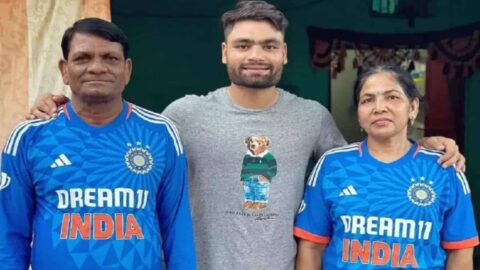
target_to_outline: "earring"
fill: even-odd
[[[364,131],[364,129],[362,128],[360,128],[360,132],[363,133]]]
[[[415,121],[415,117],[413,117],[409,119],[411,127],[412,126],[413,126]]]

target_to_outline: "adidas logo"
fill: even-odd
[[[1,190],[9,186],[11,179],[6,173],[1,172],[0,177],[0,190]]]
[[[72,165],[71,161],[67,158],[65,154],[61,154],[50,166],[52,168],[54,168],[68,166]]]
[[[339,196],[354,196],[358,194],[355,189],[352,185],[349,185],[347,188],[343,189],[341,193],[340,192]]]

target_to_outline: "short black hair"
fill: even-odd
[[[69,54],[70,46],[71,41],[76,33],[90,34],[104,39],[112,42],[116,42],[120,43],[123,49],[124,58],[128,58],[128,52],[129,48],[128,39],[124,33],[119,27],[112,23],[99,18],[87,18],[76,21],[71,28],[70,26],[64,33],[61,43],[62,51],[64,59],[67,59]]]
[[[358,106],[360,92],[364,85],[367,79],[373,75],[380,73],[389,73],[398,83],[410,101],[421,97],[416,87],[412,77],[409,73],[399,66],[389,65],[380,65],[368,68],[359,74],[356,81],[354,85],[354,102],[355,106]]]
[[[288,22],[284,14],[274,6],[264,1],[241,1],[236,4],[235,8],[224,13],[221,17],[221,22],[223,27],[225,39],[232,29],[235,23],[245,20],[267,21],[273,25],[275,29],[282,32],[284,35],[288,24]]]

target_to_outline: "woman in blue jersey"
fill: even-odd
[[[379,66],[366,71],[356,81],[354,94],[359,124],[368,136],[364,141],[328,151],[318,162],[308,181],[304,196],[295,225],[294,233],[299,239],[297,269],[353,269],[389,269],[394,268],[431,269],[473,269],[472,260],[473,247],[479,243],[471,203],[469,186],[463,173],[455,171],[453,167],[444,169],[436,161],[441,153],[423,148],[407,137],[407,129],[417,116],[419,103],[419,94],[409,74],[398,66]]]

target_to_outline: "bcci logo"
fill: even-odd
[[[430,205],[434,202],[436,198],[436,194],[431,186],[434,183],[430,180],[427,184],[424,177],[421,177],[419,181],[413,178],[411,179],[412,183],[407,191],[407,195],[410,201],[416,205],[425,207]]]
[[[152,168],[153,164],[153,158],[149,150],[150,150],[148,146],[142,147],[140,142],[137,142],[136,146],[132,146],[132,144],[126,144],[130,148],[125,155],[125,162],[128,168],[133,172],[137,174],[145,174],[149,172]]]

